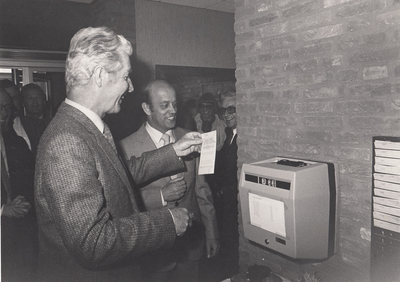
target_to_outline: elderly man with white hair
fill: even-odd
[[[105,115],[120,112],[123,96],[134,90],[129,76],[131,68],[129,57],[132,53],[132,46],[124,37],[105,27],[80,29],[72,38],[66,64],[67,99],[61,105],[43,135],[39,143],[35,176],[35,199],[39,230],[39,256],[38,281],[58,282],[63,281],[108,281],[128,282],[140,281],[138,262],[142,254],[172,245],[178,236],[182,235],[191,223],[191,219],[187,209],[178,207],[141,212],[139,210],[135,189],[132,185],[126,170],[132,174],[135,184],[139,184],[159,175],[183,168],[181,157],[197,150],[202,141],[199,133],[189,132],[176,142],[154,151],[143,154],[140,158],[131,158],[126,169],[118,156],[109,128],[102,120]]]

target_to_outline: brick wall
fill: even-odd
[[[296,279],[305,271],[317,271],[323,281],[355,281],[364,282],[369,280],[371,183],[372,136],[379,135],[400,136],[399,112],[400,108],[400,0],[236,0],[235,26],[236,40],[236,78],[239,145],[239,172],[243,162],[248,163],[278,155],[290,157],[332,162],[335,166],[339,199],[338,213],[339,217],[339,249],[337,254],[326,261],[314,263],[292,261],[251,244],[243,236],[242,223],[240,222],[241,241],[240,246],[240,257],[242,270],[253,264],[267,265],[274,271],[290,279]]]
[[[183,79],[178,83],[173,83],[172,85],[174,88],[180,101],[184,102],[190,99],[198,99],[203,93],[210,92],[214,94],[217,100],[219,99],[218,93],[234,89],[235,81],[219,81],[212,77],[191,77]]]

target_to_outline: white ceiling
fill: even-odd
[[[154,1],[180,5],[207,9],[220,11],[224,12],[235,13],[234,0],[148,0],[150,1]]]
[[[224,12],[235,13],[234,0],[146,0],[149,1],[153,1],[167,3],[180,5],[207,9],[220,11]],[[85,3],[89,4],[90,3],[94,1],[95,0],[68,0],[66,1]]]

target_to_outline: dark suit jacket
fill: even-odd
[[[29,211],[23,218],[9,218],[2,215],[1,222],[1,233],[2,277],[3,281],[33,281],[37,260],[37,251],[38,247],[37,236],[37,224],[34,209],[34,190],[34,157],[27,144],[23,138],[17,135],[11,127],[9,132],[3,135],[8,167],[10,187],[10,196],[3,189],[3,177],[6,176],[2,174],[2,205],[5,204],[3,197],[8,195],[10,199],[14,199],[19,195],[23,196],[32,205]]]
[[[42,134],[49,123],[50,122],[48,118],[44,118],[44,116],[42,119],[25,116],[21,116],[20,119],[23,127],[28,137],[31,144],[31,147],[34,157],[36,157],[37,149],[38,144]]]
[[[184,160],[186,168],[183,172],[187,187],[187,191],[184,197],[177,202],[178,206],[186,208],[194,214],[194,221],[205,227],[205,235],[207,239],[218,239],[218,229],[212,195],[211,191],[203,176],[198,174],[198,157],[194,158],[187,157],[182,159]],[[155,177],[140,186],[140,192],[146,209],[150,210],[171,208],[175,206],[175,202],[169,202],[165,208],[162,203],[160,190],[171,180],[169,176],[175,173],[170,173],[160,177]],[[138,157],[142,156],[145,152],[156,149],[155,145],[145,128],[145,123],[138,131],[132,134],[121,141],[120,145],[127,159],[132,156]],[[196,260],[200,258],[204,253],[204,246],[194,253],[190,254],[191,259]],[[172,131],[177,139],[181,138],[188,130],[177,128]]]
[[[39,229],[40,252],[39,257],[39,281],[139,281],[138,267],[134,260],[142,254],[172,244],[176,238],[175,227],[169,210],[156,210],[144,213],[139,213],[133,189],[122,164],[112,147],[91,120],[75,108],[63,103],[43,135],[39,144],[35,177],[35,198]],[[128,164],[137,184],[170,169],[179,169],[182,165],[171,145],[144,155],[139,159],[132,158]]]

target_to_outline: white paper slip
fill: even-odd
[[[382,181],[378,180],[374,180],[374,188],[379,188],[393,191],[400,192],[400,184],[398,184]]]
[[[375,180],[379,180],[383,181],[396,183],[400,183],[400,176],[396,175],[384,174],[378,173],[374,173],[373,175]]]
[[[374,211],[376,211],[393,215],[398,216],[400,216],[400,209],[392,207],[390,207],[382,205],[375,203],[373,203],[373,207]]]
[[[215,166],[216,144],[217,139],[216,134],[216,130],[210,132],[202,134],[202,144],[199,165],[199,169],[198,174],[200,175],[209,174],[213,174]]]
[[[400,208],[400,202],[399,200],[386,198],[381,197],[373,196],[373,203],[375,203],[392,207]]]
[[[400,142],[393,142],[389,141],[375,140],[374,142],[375,148],[389,149],[394,150],[400,150]]]
[[[387,166],[381,165],[375,165],[374,168],[375,171],[378,172],[392,174],[400,175],[400,167]]]
[[[400,167],[400,159],[394,158],[379,157],[375,157],[375,164],[381,165],[394,166]]]
[[[396,158],[400,158],[400,151],[394,150],[376,149],[375,150],[375,155],[378,156],[383,157]]]
[[[400,232],[400,227],[399,225],[387,222],[378,219],[374,219],[374,226],[389,230],[396,232]]]
[[[400,225],[400,219],[399,217],[387,214],[375,211],[374,210],[373,215],[374,219],[378,219],[382,220],[396,224]]]
[[[391,191],[382,189],[375,188],[374,191],[374,195],[377,196],[388,198],[395,199],[400,199],[400,193],[398,192]]]

